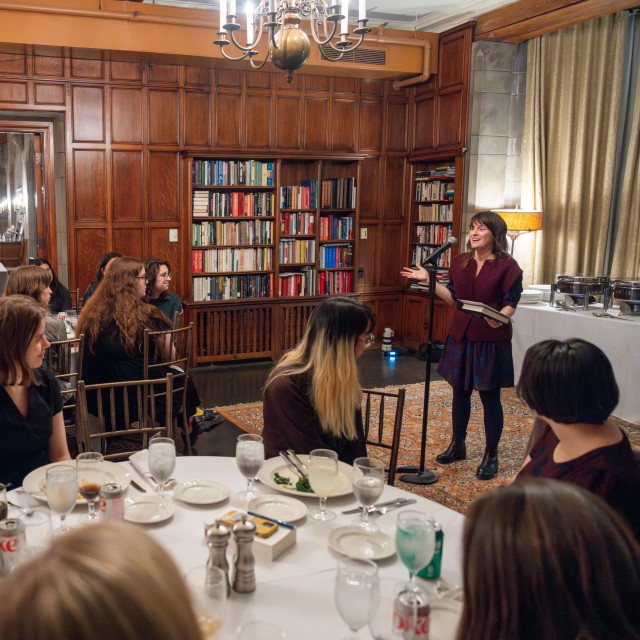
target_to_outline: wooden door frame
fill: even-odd
[[[45,226],[44,231],[45,246],[42,250],[39,245],[39,239],[36,239],[39,257],[46,257],[56,272],[58,271],[57,248],[57,228],[55,202],[55,179],[53,137],[53,122],[47,121],[31,121],[4,119],[0,118],[0,132],[9,133],[30,133],[42,136],[42,181],[43,191],[36,196],[42,200]],[[37,188],[38,181],[34,175],[34,188]]]

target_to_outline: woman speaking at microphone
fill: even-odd
[[[495,320],[469,314],[456,308],[451,321],[443,353],[437,371],[453,388],[452,419],[453,436],[448,448],[435,458],[438,463],[447,464],[466,459],[465,441],[471,409],[471,395],[474,388],[478,390],[483,407],[486,446],[483,458],[476,474],[479,479],[488,480],[494,477],[498,470],[498,445],[503,428],[503,411],[500,396],[500,388],[514,387],[514,372],[511,346],[512,330],[511,323],[503,324]],[[471,219],[468,251],[454,257],[449,272],[449,285],[436,284],[436,294],[448,304],[455,305],[457,300],[470,300],[490,306],[508,317],[513,316],[522,291],[522,270],[507,251],[506,224],[498,214],[488,211],[475,214]],[[428,271],[416,264],[417,268],[404,268],[400,274],[404,277],[422,281],[428,281]]]

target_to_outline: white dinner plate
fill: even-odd
[[[280,456],[265,461],[258,475],[259,480],[264,484],[276,490],[298,497],[317,497],[313,491],[308,493],[297,491],[295,487],[298,477],[283,460]],[[348,495],[353,492],[352,485],[352,467],[345,463],[338,461],[338,487],[331,493],[329,497],[336,497]],[[288,486],[277,484],[274,479],[274,475],[276,472],[281,476],[289,478],[291,481],[290,489]],[[298,456],[304,464],[308,464],[309,455],[300,455]]]
[[[248,505],[250,511],[266,517],[287,522],[294,522],[305,517],[307,513],[307,507],[302,501],[285,495],[260,495],[250,501]]]
[[[225,499],[229,496],[230,491],[228,487],[218,482],[207,480],[195,480],[177,483],[173,492],[173,497],[187,503],[197,505],[213,504],[221,501]]]
[[[46,502],[46,472],[49,467],[65,464],[75,467],[75,460],[69,460],[49,464],[38,468],[29,473],[23,480],[23,489],[38,499]],[[124,466],[110,461],[103,461],[104,483],[116,482],[125,488],[130,484],[131,477],[130,474]],[[86,504],[85,499],[78,494],[77,504]]]
[[[455,640],[459,624],[462,611],[463,603],[454,599],[442,598],[430,598],[431,611],[430,628],[430,640]]]
[[[390,557],[395,554],[395,542],[390,536],[379,531],[375,532],[369,532],[358,526],[347,526],[334,529],[329,535],[328,542],[331,549],[343,555],[356,559],[365,559],[378,560]]]
[[[152,524],[162,522],[172,517],[175,511],[175,505],[171,499],[157,495],[143,495],[125,499],[124,519],[130,522],[144,524]]]

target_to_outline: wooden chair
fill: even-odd
[[[178,329],[182,327],[184,313],[184,309],[175,312],[174,315],[172,322],[173,324],[173,329]]]
[[[387,391],[363,390],[365,397],[363,419],[366,445],[390,450],[389,459],[387,484],[393,486],[395,479],[399,449],[405,397],[406,392],[403,387],[396,392]]]
[[[75,417],[77,402],[77,381],[82,379],[83,356],[85,337],[83,333],[77,338],[52,342],[46,352],[44,360],[44,367],[53,373],[56,378],[61,382],[63,398],[66,398],[63,409],[66,435],[71,444],[77,441],[77,427]]]
[[[162,423],[157,419],[155,398],[160,395],[171,397],[173,382],[173,375],[168,373],[165,378],[150,380],[126,381],[110,383],[87,385],[82,381],[78,381],[76,417],[79,451],[99,450],[108,461],[128,458],[133,450],[147,449],[149,437],[158,434],[173,438],[173,426],[172,403],[167,403],[164,419]],[[112,452],[108,452],[109,440],[125,436],[128,440],[126,450]],[[87,394],[96,392],[97,413],[96,417],[89,413]]]
[[[80,289],[76,288],[75,290],[69,289],[69,291],[71,298],[72,309],[79,313],[81,308],[81,304]]]
[[[192,346],[193,322],[185,327],[161,331],[153,331],[145,330],[143,351],[144,363],[143,375],[146,380],[154,377],[154,372],[170,367],[173,375],[173,395],[180,397],[180,409],[174,417],[176,427],[182,430],[184,449],[188,455],[192,455],[188,424],[189,417],[186,410],[187,388],[192,360]],[[167,404],[171,404],[168,400]]]

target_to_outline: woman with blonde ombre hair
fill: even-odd
[[[358,376],[357,359],[373,341],[372,331],[375,325],[375,313],[366,305],[349,297],[333,297],[320,303],[312,313],[302,340],[293,350],[283,356],[270,375],[266,384],[263,403],[264,421],[263,435],[266,455],[270,457],[277,456],[280,450],[291,448],[297,452],[305,454],[316,448],[327,448],[336,451],[341,461],[351,464],[355,458],[366,455],[361,410],[362,391]]]
[[[52,294],[51,284],[52,280],[52,273],[36,265],[18,267],[10,272],[5,291],[5,295],[25,295],[30,297],[46,311],[45,322],[46,327],[45,334],[48,341],[55,342],[67,339],[65,323],[50,312],[49,304]]]
[[[179,571],[167,552],[147,534],[130,525],[116,522],[105,522],[78,529],[56,539],[45,553],[18,567],[0,583],[0,600],[3,604],[3,612],[0,618],[0,637],[9,640],[203,640],[198,623],[191,605],[190,595]]]

